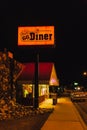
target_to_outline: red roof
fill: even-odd
[[[25,63],[24,66],[25,66],[23,70],[18,79],[18,80],[23,81],[34,81],[35,73],[35,63]],[[38,76],[39,81],[45,80],[49,81],[50,79],[51,74],[52,70],[53,63],[51,62],[47,62],[49,63],[45,62],[47,63],[41,62],[39,64],[39,78]]]

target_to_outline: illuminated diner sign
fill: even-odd
[[[18,27],[18,46],[21,46],[24,45],[22,46],[27,45],[54,45],[54,26],[36,26],[30,27],[32,26],[28,27]]]

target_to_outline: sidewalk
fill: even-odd
[[[87,127],[83,121],[77,110],[71,101],[68,97],[64,97],[57,99],[57,103],[56,105],[52,105],[52,99],[49,99],[42,103],[42,105],[41,103],[39,107],[46,108],[46,107],[50,108],[54,108],[54,109],[53,113],[49,116],[47,121],[45,123],[41,129],[42,130],[87,130]]]

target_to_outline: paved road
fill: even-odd
[[[86,125],[87,125],[87,101],[83,102],[74,102],[74,104],[78,110]]]

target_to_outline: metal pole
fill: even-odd
[[[39,67],[39,54],[36,54],[36,58],[35,67],[35,91],[34,104],[34,108],[38,108],[39,106],[39,98],[38,85],[38,81]]]

